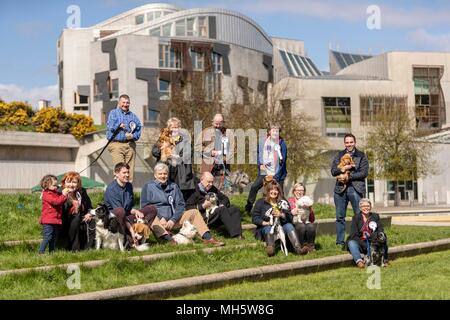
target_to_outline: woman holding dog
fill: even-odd
[[[169,142],[159,142],[163,141],[162,136],[152,148],[152,155],[156,158],[157,162],[160,162],[162,157],[162,150],[165,148],[172,148],[171,156],[164,162],[169,168],[169,180],[177,184],[182,192],[185,202],[189,197],[189,196],[195,192],[195,184],[191,158],[191,146],[190,135],[185,133],[185,130],[181,129],[181,121],[177,118],[170,118],[167,122],[167,128],[170,132],[170,136],[169,138],[173,143],[172,147]]]
[[[347,244],[348,249],[352,256],[358,268],[365,268],[365,263],[361,257],[361,253],[368,254],[368,244],[370,244],[373,238],[377,237],[378,233],[384,233],[384,229],[379,216],[377,213],[371,212],[371,204],[370,200],[366,198],[362,198],[359,202],[360,213],[356,214],[352,219],[351,232],[348,239]],[[383,246],[384,248],[384,266],[388,265],[388,249],[386,236]]]
[[[297,254],[303,254],[301,248],[295,229],[292,223],[294,221],[287,201],[283,199],[283,193],[279,184],[275,181],[270,181],[266,187],[265,198],[258,199],[252,212],[252,223],[257,226],[255,233],[256,239],[266,241],[266,247],[265,249],[268,256],[275,256],[275,234],[272,229],[273,229],[274,220],[278,218],[282,226],[283,231],[288,237],[294,249]]]
[[[296,183],[293,188],[293,193],[294,197],[289,198],[288,201],[290,206],[291,212],[294,217],[294,224],[300,243],[302,247],[302,252],[307,253],[315,250],[316,225],[314,223],[315,219],[315,215],[312,206],[308,206],[307,208],[302,208],[298,206],[299,200],[300,199],[305,196],[306,190],[305,186],[301,183]],[[309,210],[309,215],[304,222],[301,218],[296,219],[295,217],[299,217],[301,210]]]
[[[61,180],[61,188],[70,190],[69,191],[67,199],[63,206],[62,223],[62,227],[60,239],[63,246],[72,251],[77,251],[94,247],[95,240],[95,222],[92,215],[89,212],[92,207],[91,199],[89,197],[86,191],[82,186],[80,175],[76,172],[71,171],[66,173]]]

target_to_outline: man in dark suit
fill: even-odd
[[[366,189],[365,180],[368,175],[369,165],[367,157],[363,152],[356,149],[356,137],[352,134],[349,133],[345,135],[344,140],[345,149],[339,152],[334,159],[331,168],[331,172],[332,176],[339,178],[339,176],[344,175],[346,171],[350,171],[348,181],[344,187],[337,179],[334,192],[334,199],[336,210],[336,244],[344,246],[345,244],[345,223],[346,211],[349,201],[351,202],[353,210],[355,214],[359,213],[359,200],[365,195]],[[354,163],[353,165],[347,165],[341,168],[337,168],[341,159],[346,153],[350,154]]]

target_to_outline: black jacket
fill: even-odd
[[[362,234],[361,230],[364,224],[363,220],[362,213],[358,213],[357,215],[353,216],[352,221],[350,234],[348,238],[348,241],[353,240],[360,241]],[[377,223],[377,227],[376,231],[380,232],[384,232],[384,228],[380,219],[380,216],[376,213],[370,212],[368,219],[369,223],[370,221],[374,221]]]
[[[187,210],[192,209],[197,209],[202,213],[200,214],[204,215],[206,211],[202,206],[205,201],[205,197],[207,193],[200,190],[199,186],[197,183],[195,192],[186,200],[186,208]],[[217,189],[214,185],[208,191],[208,193],[211,192],[216,194],[218,198],[218,204],[226,207],[230,207],[230,202],[228,197]]]
[[[191,190],[195,188],[195,177],[193,173],[191,157],[190,154],[191,147],[189,139],[184,136],[186,135],[181,135],[182,139],[178,141],[175,147],[175,152],[180,158],[180,162],[176,166],[172,166],[171,162],[166,163],[169,167],[169,180],[175,183],[179,186],[180,190]],[[159,143],[156,143],[152,149],[152,154],[155,158],[158,163],[161,157],[161,152]]]
[[[356,191],[362,195],[364,195],[366,191],[365,182],[366,177],[367,179],[369,169],[369,165],[367,157],[363,152],[356,149],[352,157],[355,164],[355,168],[350,174],[350,182],[353,186]],[[331,169],[331,173],[333,177],[335,177],[341,174],[341,170],[337,167],[342,157],[346,152],[346,150],[341,150],[335,157],[332,164]],[[335,193],[340,193],[342,189],[342,185],[336,179]]]
[[[270,217],[268,214],[272,211],[272,206],[270,203],[266,202],[264,198],[260,198],[262,199],[257,200],[254,207],[252,211],[252,223],[257,226],[255,233],[255,237],[258,239],[262,238],[261,230],[264,226],[262,225],[263,221],[270,222]],[[285,210],[281,210],[284,215],[280,219],[281,224],[283,225],[287,223],[293,223],[293,218],[290,209]],[[283,199],[287,204],[289,209],[289,205],[287,201]]]

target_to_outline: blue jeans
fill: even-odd
[[[355,240],[350,240],[348,243],[348,248],[352,256],[355,263],[359,262],[358,261],[358,260],[362,260],[361,255],[361,253],[367,254],[367,249],[366,245],[362,246],[360,242]],[[387,261],[388,259],[388,250],[387,239],[384,248],[384,260]]]
[[[61,226],[60,225],[44,224],[43,227],[43,239],[40,245],[39,252],[40,253],[44,253],[48,244],[49,247],[49,252],[53,252],[55,249],[56,242],[59,231]]]
[[[295,231],[293,224],[289,223],[287,223],[282,226],[284,232],[287,234],[292,231]],[[264,226],[261,230],[263,237],[267,234],[269,234],[270,230],[272,226]]]
[[[345,222],[346,212],[349,201],[351,202],[353,210],[355,215],[360,212],[359,207],[359,202],[362,197],[350,184],[343,194],[334,193],[334,199],[336,210],[336,244],[341,245],[345,245]]]

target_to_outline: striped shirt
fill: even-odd
[[[133,112],[129,111],[125,113],[121,108],[117,107],[116,109],[111,110],[108,117],[107,126],[107,139],[110,140],[114,132],[118,127],[121,123],[125,124],[125,128],[120,130],[114,139],[116,141],[128,141],[125,134],[132,131],[129,125],[133,122],[135,123],[136,127],[133,132],[133,140],[135,141],[139,140],[141,133],[141,123],[139,119]]]

